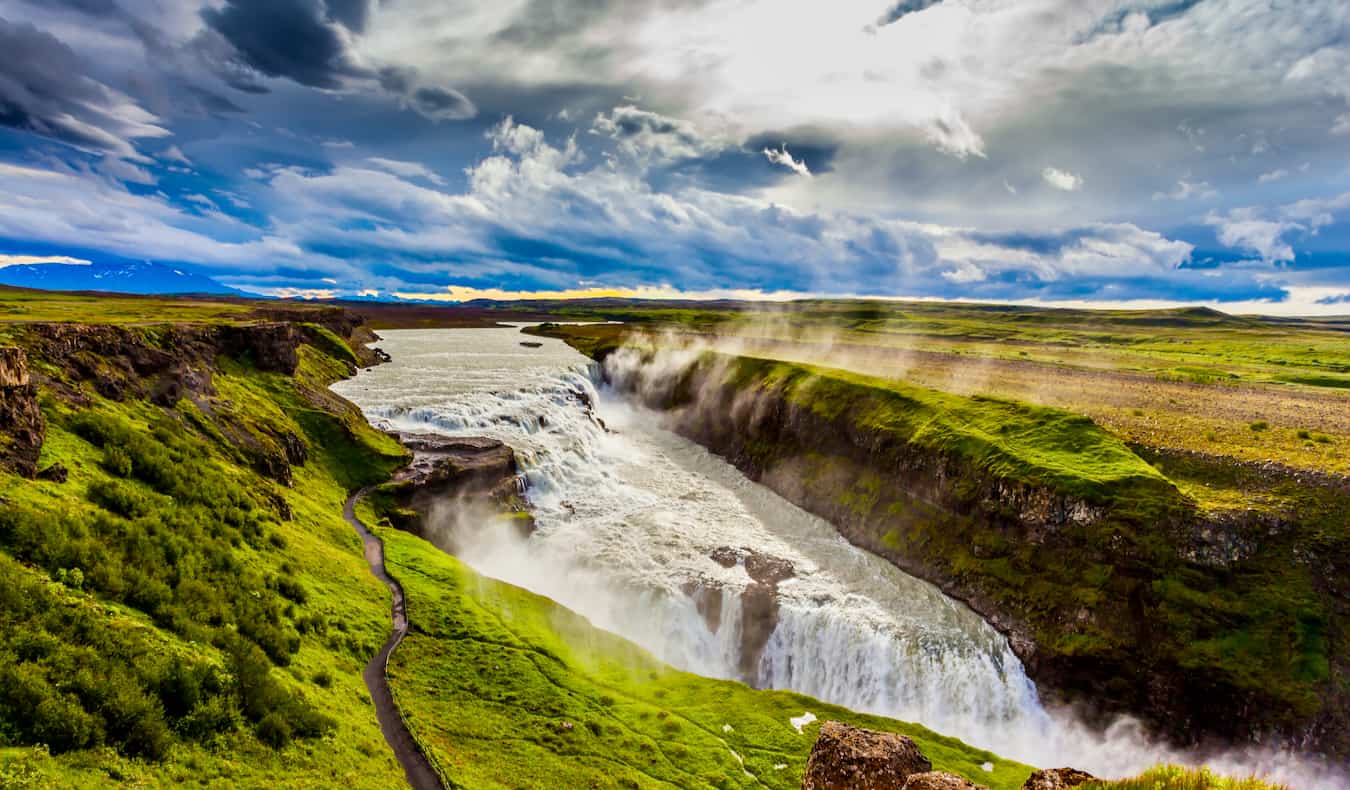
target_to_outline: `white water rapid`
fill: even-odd
[[[969,609],[888,563],[846,543],[830,525],[781,499],[709,452],[660,428],[661,418],[595,386],[588,361],[558,341],[521,335],[514,329],[383,331],[380,345],[394,359],[333,387],[358,405],[373,423],[392,430],[500,438],[514,448],[525,472],[538,530],[526,540],[507,527],[461,529],[455,537],[461,558],[484,574],[545,594],[680,668],[711,676],[753,680],[758,686],[791,689],[851,708],[913,721],[1008,757],[1043,766],[1072,765],[1107,777],[1133,773],[1163,760],[1191,762],[1195,759],[1148,742],[1131,722],[1123,721],[1104,734],[1090,730],[1064,712],[1048,712],[1004,638]],[[780,606],[775,626],[747,679],[741,652],[742,593],[751,582],[743,563],[725,567],[709,555],[728,547],[790,562],[795,574],[778,585]],[[1301,788],[1340,786],[1337,780],[1299,757],[1256,749],[1211,758],[1208,763],[1225,772],[1270,774]],[[719,622],[701,613],[691,592],[724,589]]]

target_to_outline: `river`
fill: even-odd
[[[334,386],[334,390],[356,403],[373,423],[391,430],[495,437],[516,449],[539,529],[526,540],[510,528],[448,522],[459,556],[481,573],[544,594],[642,646],[674,666],[709,676],[742,679],[761,687],[786,688],[862,711],[913,721],[1011,758],[1043,766],[1073,765],[1107,777],[1134,773],[1161,760],[1194,761],[1144,739],[1135,723],[1123,719],[1105,733],[1088,729],[1067,712],[1047,710],[1004,637],[964,605],[842,539],[829,524],[795,507],[698,446],[662,428],[661,418],[596,385],[591,362],[557,340],[522,336],[515,328],[382,331],[380,345],[394,360]],[[758,655],[742,656],[742,593],[752,582],[743,563],[728,566],[713,559],[720,548],[790,562],[794,575],[778,584],[779,609],[773,629]],[[1337,785],[1298,757],[1255,749],[1211,758],[1224,771],[1268,773],[1304,787]],[[722,589],[720,618],[699,610],[700,591]]]

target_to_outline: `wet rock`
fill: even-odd
[[[406,515],[399,527],[423,535],[428,516],[435,505],[450,500],[459,500],[467,504],[483,504],[509,518],[524,537],[534,531],[534,522],[528,511],[524,484],[513,449],[499,440],[481,437],[448,437],[435,434],[395,434],[403,445],[414,454],[412,462],[396,474],[394,482],[388,489]]]
[[[1022,790],[1064,790],[1082,785],[1088,782],[1097,780],[1091,774],[1071,768],[1038,770],[1030,776],[1022,786]]]
[[[903,790],[906,780],[912,775],[932,771],[931,762],[922,753],[912,739],[902,735],[871,731],[832,721],[821,724],[820,732],[809,757],[801,790]]]
[[[917,773],[910,775],[903,786],[903,790],[988,790],[984,786],[976,784],[960,776],[945,772],[932,771],[934,772]]]
[[[752,581],[741,594],[741,639],[738,668],[742,679],[751,686],[758,683],[758,667],[761,655],[778,622],[779,603],[778,584],[796,574],[790,561],[760,553],[751,548],[716,547],[708,556],[727,569],[741,564]],[[720,623],[722,599],[719,593],[716,602],[716,620]]]
[[[65,483],[68,478],[68,471],[64,464],[60,462],[56,462],[36,473],[37,479],[60,483]]]

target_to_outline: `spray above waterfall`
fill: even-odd
[[[505,330],[396,331],[381,342],[396,361],[334,387],[379,424],[399,430],[492,436],[513,446],[526,476],[538,530],[527,539],[508,527],[461,525],[454,541],[459,555],[478,571],[549,596],[684,670],[800,692],[855,709],[917,722],[1009,757],[1043,765],[1072,764],[1107,776],[1133,772],[1164,759],[1186,759],[1149,741],[1135,724],[1125,719],[1103,734],[1080,724],[1066,713],[1046,710],[1005,638],[966,607],[886,562],[846,543],[830,525],[791,505],[698,446],[661,429],[661,418],[598,385],[593,365],[555,340],[524,350],[515,331]],[[698,356],[699,348],[679,352],[615,358],[611,374],[661,387]],[[1315,782],[1294,759],[1255,753],[1226,756],[1215,763],[1241,772],[1276,767],[1305,785]]]

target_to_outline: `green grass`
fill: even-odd
[[[903,733],[915,739],[938,769],[956,772],[996,790],[1018,788],[1032,769],[911,724],[856,713],[790,692],[757,691],[737,682],[708,679],[674,670],[627,641],[591,626],[588,621],[545,598],[483,577],[417,537],[382,528],[391,570],[404,586],[414,628],[391,663],[391,684],[413,730],[457,788],[637,787],[724,788],[753,787],[798,788],[818,723],[799,734],[788,720],[809,711],[822,720],[835,719],[870,728]]]
[[[1086,790],[1290,790],[1283,785],[1272,784],[1256,778],[1231,778],[1218,775],[1206,769],[1199,769],[1170,765],[1154,767],[1136,777],[1117,781],[1091,782],[1081,786]]]
[[[1098,427],[1090,418],[1055,409],[989,397],[966,397],[839,370],[746,357],[713,357],[710,365],[731,365],[733,385],[773,391],[831,421],[843,415],[860,429],[941,453],[997,477],[1048,486],[1069,495],[1101,500],[1118,496],[1142,483],[1154,488],[1171,486],[1165,478],[1115,437]]]

